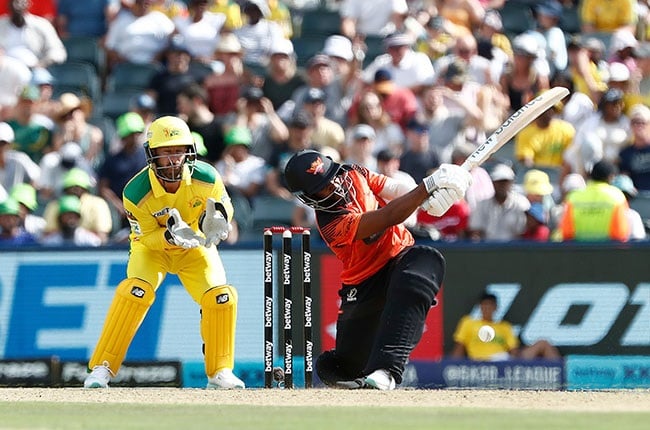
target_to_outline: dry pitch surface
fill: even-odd
[[[0,402],[48,402],[182,404],[254,405],[267,406],[380,406],[445,407],[477,407],[497,409],[620,412],[650,412],[650,390],[591,391],[579,392],[464,390],[423,390],[401,389],[389,392],[366,390],[351,391],[324,389],[269,390],[253,389],[230,391],[209,391],[198,389],[112,388],[105,390],[85,390],[81,388],[0,388]]]

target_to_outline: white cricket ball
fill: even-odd
[[[495,332],[494,328],[488,325],[484,325],[479,329],[478,334],[478,336],[481,341],[485,342],[489,342],[493,340],[495,336]]]

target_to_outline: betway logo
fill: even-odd
[[[615,325],[623,331],[618,341],[621,346],[650,346],[650,283],[641,283],[631,290],[623,283],[562,283],[550,287],[545,293],[532,311],[528,320],[523,327],[514,327],[521,330],[521,338],[527,344],[543,338],[558,346],[588,346],[598,344],[607,336]],[[521,288],[520,284],[489,284],[486,289],[497,296],[499,304],[495,318],[500,320],[509,310]],[[577,309],[585,310],[577,322],[573,323],[566,322],[570,314],[575,314]],[[621,315],[626,307],[633,307],[635,311],[633,317],[629,318],[629,312],[625,312],[627,316],[622,319]],[[472,313],[478,312],[476,308]]]
[[[305,342],[305,360],[306,366],[305,371],[313,371],[313,342],[309,341]]]
[[[312,327],[312,298],[310,297],[305,297],[304,307],[304,327]]]
[[[306,283],[310,283],[311,281],[311,254],[306,252],[303,255],[303,282]]]
[[[265,261],[264,262],[264,282],[267,283],[272,283],[273,264],[272,257],[272,252],[265,252],[264,257]]]

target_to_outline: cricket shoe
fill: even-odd
[[[109,367],[107,362],[104,362],[104,364],[93,367],[92,371],[86,378],[84,382],[84,388],[108,388],[108,384],[113,374]]]
[[[395,389],[396,384],[394,378],[390,372],[384,369],[378,369],[373,372],[369,375],[364,378],[365,383],[371,388],[382,390],[391,390]]]
[[[212,377],[208,378],[208,383],[206,387],[208,389],[244,389],[245,385],[243,381],[233,374],[231,369],[223,369],[217,373]]]
[[[371,388],[373,387],[368,386],[364,378],[356,378],[358,379],[348,380],[336,381],[333,385],[335,388],[351,390],[364,389]]]

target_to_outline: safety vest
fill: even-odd
[[[592,241],[605,240],[611,240],[626,241],[629,236],[630,228],[626,216],[628,205],[624,194],[618,189],[605,182],[589,181],[585,189],[573,191],[567,196],[564,215],[560,225],[563,239],[568,240]]]

